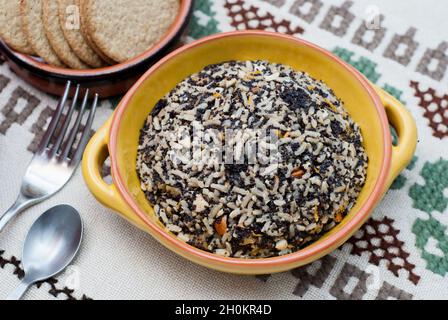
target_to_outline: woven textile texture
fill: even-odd
[[[33,221],[44,211],[54,205],[65,203],[71,204],[81,212],[85,225],[85,238],[79,255],[71,266],[61,275],[32,287],[26,294],[25,299],[288,299],[448,299],[448,37],[447,2],[438,0],[368,0],[197,0],[187,42],[215,33],[239,29],[261,29],[286,33],[312,41],[334,53],[357,68],[372,82],[385,89],[404,103],[417,121],[419,133],[419,144],[413,161],[395,182],[369,220],[353,238],[340,248],[323,259],[308,266],[280,274],[255,277],[244,277],[219,273],[195,265],[166,250],[148,235],[138,230],[98,203],[86,188],[79,170],[68,186],[51,199],[29,210],[14,220],[0,236],[0,300],[14,289],[23,275],[20,259],[23,240]],[[5,211],[17,195],[21,178],[56,104],[56,99],[40,92],[23,82],[0,59],[0,177],[2,184],[0,195],[0,212]],[[112,113],[116,100],[102,102],[94,126],[97,130]]]

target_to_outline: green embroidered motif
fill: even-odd
[[[448,205],[448,199],[444,195],[444,191],[448,186],[448,161],[441,159],[434,163],[426,163],[422,170],[421,175],[425,180],[425,185],[416,184],[411,187],[408,195],[414,200],[413,207],[431,214],[433,211],[444,212]]]
[[[401,99],[403,93],[404,92],[388,84],[385,84],[383,87],[383,89],[394,97],[401,102],[404,103]]]
[[[218,26],[218,22],[215,18],[215,12],[211,9],[212,5],[212,0],[197,0],[193,3],[195,3],[194,10],[190,27],[190,31],[189,35],[195,39],[199,39],[208,35],[220,32],[219,31]]]
[[[372,83],[377,83],[382,75],[376,72],[377,64],[365,57],[361,57],[357,60],[354,60],[353,58],[355,54],[354,52],[340,47],[336,47],[332,52],[348,63],[352,65],[356,68],[368,78]],[[403,93],[404,92],[388,84],[383,85],[383,89],[393,96],[398,100],[404,103],[401,99]]]
[[[376,84],[382,75],[378,73],[376,71],[377,64],[374,62],[364,57],[361,57],[357,60],[353,60],[354,52],[340,47],[336,47],[332,52],[348,63],[352,65],[367,77],[371,81]]]
[[[445,232],[447,228],[436,220],[432,218],[428,220],[417,219],[413,226],[412,231],[416,236],[416,245],[422,252],[422,257],[427,263],[427,269],[444,277],[448,272],[448,236]],[[427,248],[430,239],[436,240],[437,242],[436,250],[441,251],[443,256],[429,252]]]
[[[400,175],[394,182],[390,188],[392,190],[398,190],[402,189],[405,185],[407,181],[407,178],[402,175]],[[415,155],[406,169],[410,171],[414,169],[416,164],[418,160],[418,157],[416,156]]]

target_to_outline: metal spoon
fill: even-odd
[[[31,228],[26,238],[23,249],[22,260],[25,276],[21,283],[16,289],[7,299],[10,300],[19,300],[30,286],[35,283],[52,277],[64,270],[72,261],[79,249],[82,238],[83,226],[81,218],[78,212],[70,206],[66,205],[61,205],[50,209],[38,218]]]

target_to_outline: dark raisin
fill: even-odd
[[[167,103],[167,101],[166,99],[162,99],[160,100],[159,100],[153,109],[151,113],[151,114],[153,117],[158,115],[160,113],[162,109],[166,107]]]
[[[293,88],[284,88],[282,92],[281,91],[280,96],[284,102],[288,103],[290,109],[293,110],[304,109],[306,110],[310,108],[312,103],[311,97],[309,95],[305,90],[298,88],[297,89]]]

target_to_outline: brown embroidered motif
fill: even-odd
[[[273,5],[277,7],[281,7],[285,4],[286,0],[262,0]]]
[[[70,289],[66,287],[62,288],[58,288],[58,279],[52,278],[45,281],[36,284],[37,288],[41,288],[43,284],[47,284],[50,286],[50,290],[48,292],[52,295],[57,298],[61,294],[65,296],[67,300],[78,300],[73,296],[74,290]],[[24,272],[20,265],[22,262],[13,256],[7,260],[4,256],[5,251],[0,249],[0,268],[3,269],[8,265],[14,266],[14,270],[13,274],[16,275],[20,280],[25,276]],[[91,300],[90,298],[83,294],[81,300]]]
[[[268,12],[261,13],[259,9],[251,5],[247,5],[243,0],[237,0],[235,1],[226,1],[225,8],[228,9],[228,14],[232,20],[231,25],[235,28],[239,30],[254,29],[272,31],[294,35],[302,34],[305,30],[298,26],[293,27],[290,21],[276,19],[273,15]]]
[[[3,91],[10,82],[10,79],[2,75],[0,75],[0,94]]]
[[[9,100],[3,108],[2,112],[5,118],[0,124],[0,134],[5,135],[7,131],[13,123],[23,124],[39,104],[40,100],[19,86],[13,91]],[[20,99],[23,99],[26,103],[25,107],[19,112],[14,111],[14,108],[16,108]]]
[[[303,297],[312,285],[313,286],[319,289],[324,285],[332,270],[337,260],[337,259],[333,257],[328,255],[321,259],[311,264],[311,265],[295,269],[291,271],[292,275],[299,280],[293,293],[298,296]]]
[[[401,232],[393,227],[393,220],[385,216],[382,220],[378,220],[372,219],[366,224],[349,241],[353,246],[351,253],[360,256],[364,253],[369,253],[369,263],[379,266],[381,261],[384,260],[387,262],[387,268],[397,277],[399,277],[399,270],[406,270],[408,273],[408,278],[413,284],[417,285],[421,277],[414,272],[415,266],[408,261],[409,253],[404,250],[404,242],[400,241],[397,236]]]
[[[319,13],[324,3],[320,0],[296,0],[291,7],[290,12],[291,14],[295,15],[300,18],[309,23],[312,23],[316,17]],[[306,11],[303,9],[307,7],[308,6],[309,7]]]
[[[446,71],[448,67],[448,57],[447,52],[448,46],[448,42],[442,42],[437,49],[427,49],[424,55],[417,68],[417,71],[434,79],[435,80],[439,81],[443,79],[445,75]],[[430,65],[435,61],[437,62],[437,66],[431,71]]]
[[[0,250],[0,268],[4,270],[5,266],[10,265],[14,267],[14,269],[13,274],[18,276],[17,277],[21,280],[24,276],[25,275],[23,270],[21,269],[20,264],[21,263],[20,260],[16,259],[14,256],[9,259],[5,259],[3,256],[5,252],[4,250]]]
[[[353,1],[345,1],[340,7],[332,6],[328,12],[325,18],[320,25],[320,29],[321,28],[330,32],[337,36],[342,37],[346,34],[352,22],[354,21],[355,17],[350,11],[350,7],[353,5]]]
[[[420,101],[419,106],[425,109],[424,117],[426,117],[429,121],[429,125],[433,130],[433,135],[438,138],[442,139],[448,136],[448,92],[442,96],[437,94],[434,88],[429,88],[426,90],[421,89],[421,85],[419,82],[411,81],[410,85],[414,90],[414,94]]]
[[[387,300],[391,298],[399,300],[412,300],[413,296],[413,295],[400,289],[399,289],[392,285],[386,282],[384,282],[376,298],[376,300]]]
[[[408,66],[414,55],[419,45],[414,39],[414,37],[417,31],[414,27],[410,27],[404,35],[400,35],[396,34],[393,38],[391,42],[384,53],[384,57],[389,58],[405,66]],[[401,53],[399,52],[405,47],[407,48]]]
[[[346,263],[337,278],[334,284],[330,290],[330,294],[338,299],[343,300],[361,300],[367,292],[367,280],[370,275],[352,264]],[[351,279],[356,279],[357,283],[351,292],[347,292],[346,288],[349,283]]]
[[[381,14],[379,18],[381,27],[377,28],[368,28],[365,22],[361,24],[357,31],[356,31],[351,43],[358,45],[367,49],[368,50],[373,52],[380,45],[384,38],[386,34],[387,30],[386,28],[382,27],[382,23],[384,20],[384,16]],[[366,40],[370,35],[372,40]]]
[[[45,133],[44,129],[45,129],[50,118],[54,111],[55,110],[48,106],[47,107],[43,109],[38,117],[37,121],[32,125],[31,129],[31,133],[35,134],[33,139],[28,147],[28,151],[35,153]]]

